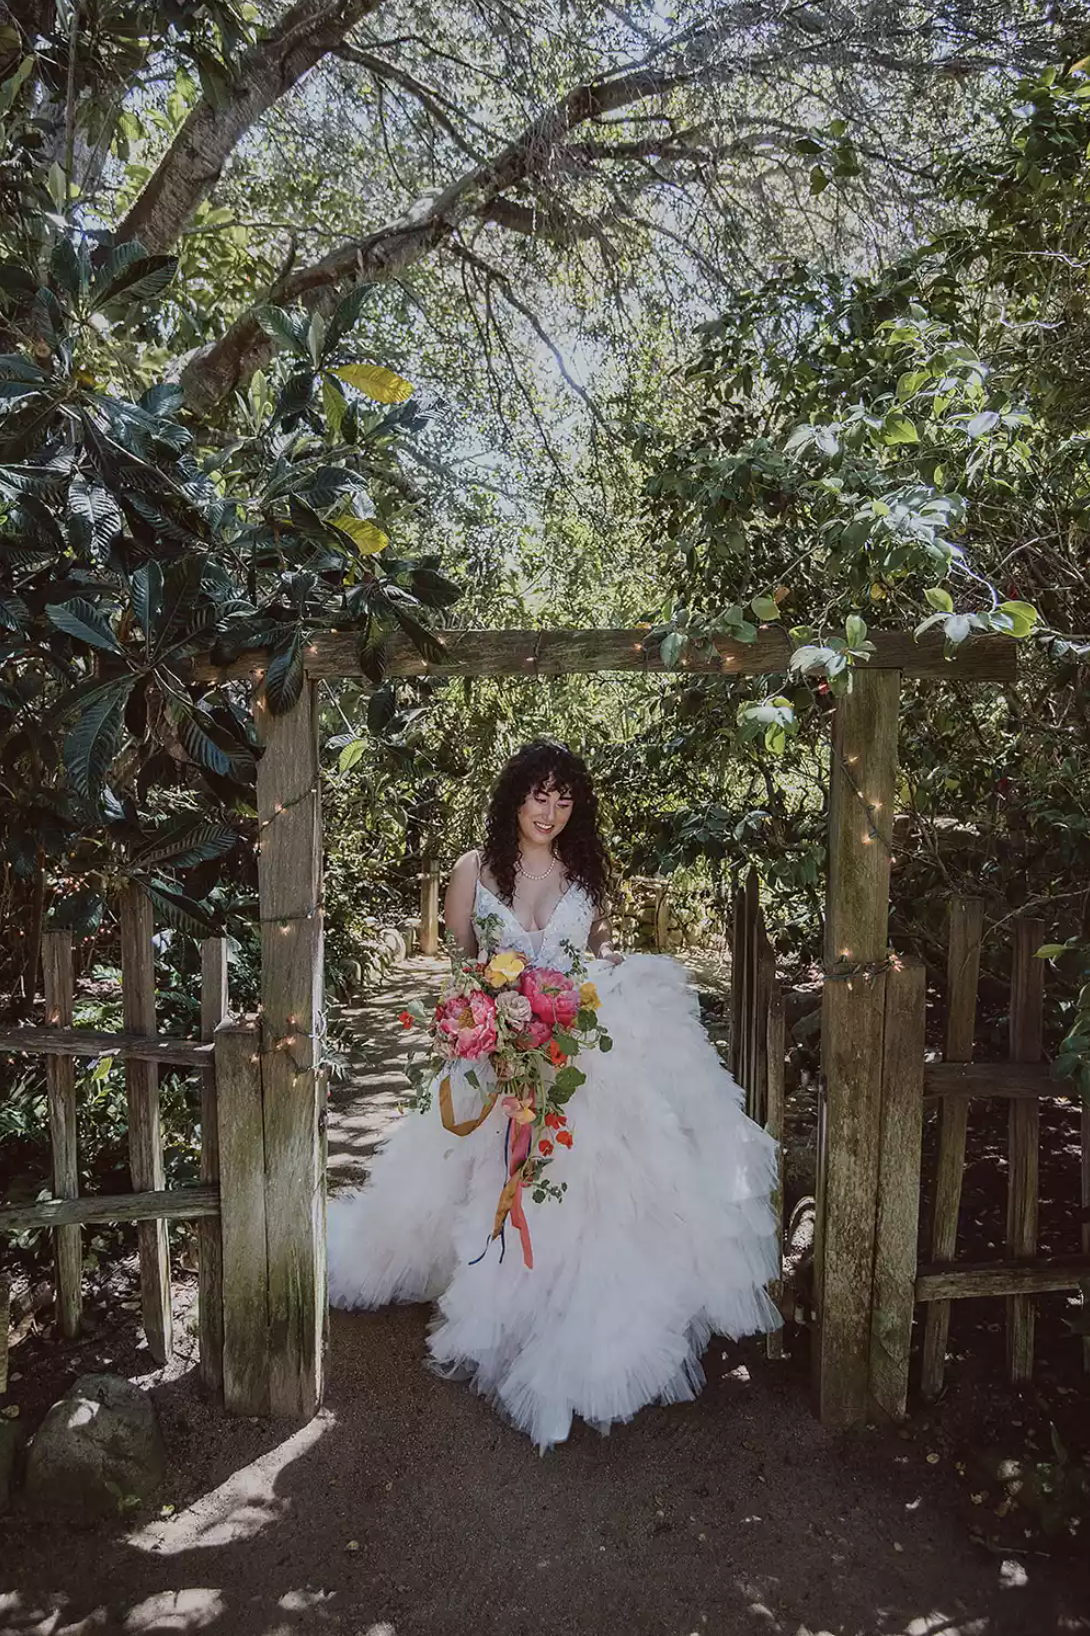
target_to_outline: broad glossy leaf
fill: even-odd
[[[134,866],[142,869],[167,866],[178,869],[191,868],[202,862],[222,858],[232,851],[239,841],[238,833],[228,825],[212,822],[207,822],[182,827],[158,839],[134,857]]]
[[[309,358],[306,324],[285,310],[275,305],[266,305],[256,310],[254,316],[266,334],[295,355],[305,359]]]
[[[55,627],[81,642],[101,650],[121,655],[124,651],[105,619],[92,604],[82,599],[77,598],[62,604],[48,604],[45,611],[50,621]]]
[[[389,543],[388,535],[372,520],[363,520],[350,513],[345,513],[335,519],[332,526],[348,536],[361,554],[365,556],[377,554],[386,548]]]
[[[134,615],[147,641],[151,640],[162,604],[164,585],[163,570],[158,561],[152,560],[133,571],[131,579],[132,603]]]
[[[121,728],[125,704],[132,686],[132,679],[127,677],[103,687],[101,694],[86,706],[66,737],[63,758],[68,779],[75,791],[85,800],[97,802],[115,752]]]
[[[98,557],[105,557],[122,531],[123,519],[121,510],[114,496],[100,484],[90,482],[80,474],[73,479],[69,492],[69,516],[77,519],[86,526],[92,548]]]
[[[325,335],[325,353],[330,354],[343,337],[354,328],[360,317],[364,308],[374,294],[374,286],[361,284],[344,297],[333,312]]]
[[[408,381],[394,372],[381,366],[369,364],[350,364],[335,368],[333,372],[338,378],[378,403],[385,404],[399,404],[408,401],[412,396],[414,388]]]
[[[265,673],[264,698],[273,716],[286,714],[295,704],[301,695],[305,678],[303,648],[300,632],[296,628],[287,641],[281,644],[271,657]]]
[[[177,271],[177,259],[171,256],[157,255],[133,259],[129,264],[121,268],[111,277],[97,284],[93,291],[92,310],[97,311],[123,301],[127,305],[154,299],[163,293],[173,280]]]
[[[198,938],[215,937],[218,929],[214,920],[204,907],[167,883],[158,881],[140,882],[156,910],[156,918],[161,920],[173,930]]]
[[[422,568],[414,571],[410,574],[410,587],[412,592],[423,605],[429,608],[444,609],[459,601],[463,594],[463,588],[434,569]]]
[[[229,734],[223,726],[211,718],[207,712],[195,707],[180,718],[178,726],[180,741],[190,758],[199,765],[220,776],[245,784],[252,782],[256,769],[256,763],[250,747]]]
[[[83,888],[54,900],[48,921],[51,927],[70,930],[78,936],[86,936],[95,930],[101,922],[105,902],[100,893],[90,889]]]

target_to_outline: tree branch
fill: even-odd
[[[138,239],[154,254],[167,250],[217,182],[228,158],[250,127],[329,52],[335,48],[362,17],[378,9],[383,0],[296,0],[274,31],[248,49],[241,58],[232,95],[214,105],[206,95],[189,114],[157,168],[117,229],[117,240]]]

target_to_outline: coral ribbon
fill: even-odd
[[[529,1229],[522,1204],[522,1190],[526,1180],[533,1127],[531,1123],[518,1124],[513,1117],[509,1122],[509,1148],[508,1179],[500,1195],[493,1222],[492,1241],[500,1236],[508,1216],[519,1233],[525,1266],[531,1270],[533,1266],[533,1255]],[[454,1115],[451,1082],[449,1074],[441,1082],[439,1092],[440,1113],[443,1127],[456,1136],[466,1137],[479,1128],[491,1112],[497,1100],[498,1091],[487,1098],[480,1114],[471,1120],[456,1122]]]

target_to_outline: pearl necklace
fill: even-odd
[[[551,875],[556,866],[557,859],[554,853],[548,869],[542,873],[535,873],[528,871],[524,866],[520,856],[516,864],[517,871],[525,878],[533,881],[543,881]]]

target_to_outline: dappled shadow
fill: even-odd
[[[306,1630],[361,1636],[537,1636],[552,1632],[643,1631],[681,1636],[694,1632],[854,1632],[936,1636],[1005,1636],[1090,1631],[1079,1589],[1032,1555],[1015,1568],[968,1545],[952,1513],[949,1483],[914,1446],[874,1433],[836,1442],[807,1413],[799,1368],[767,1364],[758,1348],[715,1345],[709,1357],[709,1388],[696,1404],[646,1410],[606,1440],[580,1425],[569,1442],[543,1459],[465,1388],[438,1381],[422,1368],[427,1312],[406,1307],[376,1315],[332,1314],[332,1377],[327,1406],[314,1422],[293,1431],[266,1423],[227,1422],[195,1401],[191,1380],[175,1383],[163,1413],[173,1454],[205,1469],[205,1482],[188,1504],[119,1538],[104,1532],[45,1537],[19,1517],[7,1521],[3,1565],[19,1562],[18,1589],[0,1602],[3,1636],[161,1636],[174,1631],[263,1636]]]

